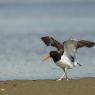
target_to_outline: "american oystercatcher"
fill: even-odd
[[[76,53],[78,48],[86,47],[90,48],[94,46],[95,44],[95,42],[83,40],[78,40],[80,41],[76,40],[67,40],[62,43],[64,44],[62,44],[56,40],[52,37],[48,36],[43,37],[41,38],[44,43],[48,46],[52,46],[56,48],[57,49],[56,51],[52,51],[47,54],[47,55],[43,57],[42,61],[44,61],[50,58],[51,57],[56,65],[60,67],[64,72],[64,74],[57,80],[62,80],[64,77],[65,75],[67,80],[68,80],[67,73],[68,69],[72,69],[74,67],[80,66],[82,65],[77,62],[76,61]]]

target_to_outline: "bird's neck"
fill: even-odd
[[[54,55],[52,58],[55,63],[61,59],[61,56],[59,55]]]

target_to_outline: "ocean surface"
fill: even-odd
[[[0,5],[0,80],[13,80],[15,79],[20,80],[24,79],[22,80],[28,79],[26,80],[51,79],[55,79],[60,77],[63,73],[63,71],[58,67],[56,65],[51,59],[46,62],[41,62],[41,58],[50,51],[56,49],[51,47],[46,47],[40,38],[43,36],[48,36],[46,35],[52,36],[61,42],[68,39],[81,39],[90,40],[95,42],[95,3],[48,3],[40,4],[42,3],[39,4],[20,4]],[[78,49],[77,60],[83,66],[69,70],[68,77],[72,79],[86,77],[95,77],[95,47],[94,47],[90,49],[86,48]]]

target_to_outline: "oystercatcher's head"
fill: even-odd
[[[60,60],[61,59],[61,55],[60,51],[53,51],[49,52],[46,56],[43,57],[42,61],[45,61],[49,59],[50,58],[52,58],[54,62],[56,62]]]

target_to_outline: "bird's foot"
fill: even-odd
[[[65,78],[60,78],[55,81],[60,81],[64,79]],[[68,78],[65,80],[70,80]]]
[[[60,78],[55,81],[60,81],[64,79],[62,78]]]

